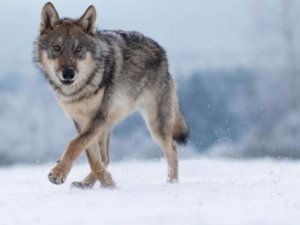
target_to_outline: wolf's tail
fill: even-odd
[[[173,139],[179,144],[187,144],[189,136],[189,129],[185,121],[181,112],[180,111],[179,105],[177,102],[175,109],[175,121],[173,129]]]

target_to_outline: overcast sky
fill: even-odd
[[[186,69],[192,70],[196,69],[235,66],[247,66],[253,62],[253,47],[251,42],[254,28],[257,0],[162,0],[128,0],[124,1],[118,0],[99,0],[87,1],[71,0],[67,1],[55,0],[53,3],[62,17],[79,17],[90,4],[94,4],[98,12],[97,26],[101,29],[119,29],[139,31],[157,40],[168,52],[170,59],[170,63],[172,71],[178,71]],[[0,17],[1,32],[0,37],[1,48],[0,55],[0,74],[6,74],[17,71],[28,74],[35,71],[31,61],[33,42],[38,33],[41,8],[45,2],[30,0],[1,0],[0,5],[1,12]]]

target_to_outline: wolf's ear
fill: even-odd
[[[80,18],[79,21],[78,20],[80,26],[84,31],[93,35],[96,33],[96,19],[97,15],[95,7],[91,5],[88,8],[85,12]]]
[[[46,31],[53,30],[59,21],[59,16],[55,8],[51,2],[49,2],[45,4],[42,10],[41,16],[40,33],[42,34],[46,32]]]

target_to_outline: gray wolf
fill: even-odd
[[[73,164],[84,150],[86,153],[91,171],[82,182],[73,182],[73,186],[82,188],[91,187],[98,180],[105,187],[110,187],[115,185],[111,175],[106,168],[109,163],[109,147],[111,134],[114,126],[136,110],[142,113],[152,137],[162,149],[168,165],[168,182],[178,182],[178,161],[176,143],[186,143],[188,136],[188,129],[180,110],[175,84],[168,70],[168,64],[166,54],[162,47],[153,40],[137,32],[113,31],[96,31],[96,9],[91,5],[79,19],[60,18],[53,4],[49,2],[42,9],[39,35],[35,43],[35,49],[34,60],[49,82],[59,103],[65,112],[74,122],[78,135],[70,141],[57,164],[48,175],[49,180],[55,184],[61,184],[65,182]]]

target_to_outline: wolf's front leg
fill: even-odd
[[[51,182],[55,184],[60,184],[64,183],[69,173],[72,166],[72,162],[63,160],[65,161],[60,160],[56,166],[52,169],[48,176],[48,177],[50,181]]]
[[[83,146],[80,135],[79,134],[76,138],[69,143],[65,152],[57,164],[51,171],[48,176],[48,177],[50,181],[51,182],[55,184],[60,184],[64,183],[72,167],[73,163],[79,156],[82,150]]]
[[[65,152],[58,163],[51,171],[48,176],[50,182],[56,184],[60,184],[64,183],[69,173],[74,162],[80,155],[83,150],[86,149],[92,145],[93,140],[95,141],[98,135],[102,133],[102,131],[106,129],[107,125],[105,117],[101,116],[100,111],[78,135],[78,136],[69,143]],[[95,164],[98,165],[98,162]]]

